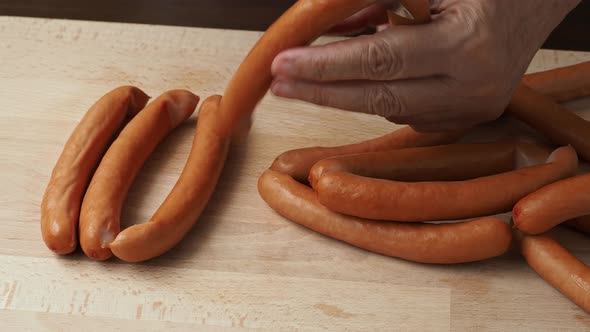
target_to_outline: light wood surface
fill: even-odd
[[[115,260],[97,264],[79,253],[63,258],[54,256],[43,244],[40,234],[40,201],[51,171],[68,136],[89,106],[104,93],[118,85],[134,84],[154,96],[170,88],[186,88],[202,96],[223,92],[229,77],[261,33],[154,26],[0,17],[0,280],[0,331],[42,330],[127,331],[261,330],[444,331],[590,331],[590,317],[541,280],[516,253],[479,263],[456,266],[428,266],[380,256],[331,240],[283,219],[266,206],[256,191],[257,178],[280,152],[297,147],[350,143],[388,132],[396,126],[378,118],[326,109],[268,96],[259,107],[249,141],[234,148],[216,194],[197,226],[177,248],[161,257],[144,264],[125,264]],[[124,212],[124,225],[147,221],[172,187],[182,169],[191,145],[195,117],[164,142],[142,171],[130,193]],[[543,51],[534,58],[531,71],[590,60],[590,54]],[[590,262],[590,243],[586,237],[564,229],[557,234],[578,257]],[[481,135],[496,134],[495,126],[504,128],[501,132],[522,135],[522,126],[501,123],[482,130]],[[590,109],[589,100],[570,105],[581,114]]]

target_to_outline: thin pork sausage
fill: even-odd
[[[275,159],[270,169],[289,175],[300,182],[305,182],[313,165],[321,160],[337,156],[369,152],[375,152],[414,147],[423,147],[447,144],[455,142],[463,137],[467,131],[457,131],[434,133],[420,133],[409,127],[404,127],[389,134],[373,139],[354,144],[332,147],[312,147],[293,150],[283,153]]]
[[[481,177],[514,170],[516,162],[515,158],[517,145],[509,142],[500,142],[485,144],[456,144],[422,148],[411,148],[340,156],[321,160],[312,167],[309,177],[309,182],[312,187],[316,187],[318,181],[324,173],[337,171],[350,173],[365,177],[413,182],[420,181],[459,181]]]
[[[79,213],[85,191],[90,181],[91,176],[108,146],[126,120],[135,116],[145,105],[149,101],[149,96],[139,89],[131,86],[122,86],[111,91],[99,99],[87,112],[70,136],[54,168],[42,201],[41,210],[41,228],[43,239],[49,249],[58,254],[64,255],[71,253],[76,249],[78,241],[78,233]]]
[[[175,246],[184,237],[197,221],[208,202],[215,188],[222,171],[229,149],[230,137],[226,135],[220,135],[218,106],[221,96],[213,96],[205,100],[200,110],[195,137],[188,160],[180,177],[171,192],[149,222],[132,226],[121,232],[109,246],[115,256],[129,262],[138,262],[147,260],[163,254]]]
[[[549,97],[555,101],[560,103],[570,101],[576,99],[590,96],[590,61],[563,67],[541,72],[526,75],[523,80],[524,83],[538,93]]]
[[[258,188],[261,196],[269,206],[288,219],[303,226],[330,237],[370,251],[389,256],[422,263],[444,264],[463,263],[483,260],[501,255],[509,249],[512,239],[512,234],[509,225],[495,218],[483,218],[468,222],[453,224],[403,224],[392,222],[371,221],[339,214],[331,211],[319,203],[313,191],[308,187],[296,181],[288,175],[267,169],[259,179]]]
[[[544,135],[558,145],[572,145],[583,160],[590,161],[590,123],[573,113],[568,111],[548,97],[538,93],[526,86],[521,84],[515,93],[507,109],[508,114],[512,115],[524,122]]]
[[[588,215],[590,214],[590,174],[586,174],[565,179],[548,185],[528,195],[518,202],[513,210],[513,219],[515,227],[527,234],[540,234],[548,231],[557,225],[572,219]]]
[[[348,215],[377,220],[391,220],[409,222],[418,222],[428,220],[456,220],[501,213],[510,211],[521,198],[548,184],[573,175],[577,169],[577,157],[575,152],[570,146],[557,149],[550,155],[545,164],[527,167],[509,172],[462,181],[444,182],[404,182],[369,178],[338,171],[323,173],[314,186],[319,202],[331,210]],[[428,158],[428,154],[424,153],[424,158]]]
[[[546,281],[585,311],[590,313],[590,268],[580,261],[548,234],[536,235],[525,235],[519,234],[520,249],[528,264]]]
[[[83,201],[80,216],[80,242],[83,250],[88,257],[98,260],[105,260],[113,256],[108,246],[115,238],[120,230],[120,219],[123,204],[129,189],[140,169],[159,143],[175,128],[188,118],[194,111],[200,98],[185,90],[174,90],[165,93],[151,103],[127,125],[108,150],[99,165],[90,183]]]

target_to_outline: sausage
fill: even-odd
[[[228,152],[230,141],[230,136],[219,135],[219,114],[218,107],[221,96],[214,96],[205,100],[200,110],[195,137],[188,160],[179,179],[171,192],[149,222],[132,226],[121,232],[109,246],[115,256],[129,262],[140,262],[159,256],[174,247],[188,232],[200,217],[214,190],[223,168]]]
[[[71,253],[76,249],[78,240],[77,236],[80,206],[85,192],[93,172],[111,141],[125,121],[139,112],[149,100],[149,96],[139,89],[131,86],[123,86],[110,91],[92,105],[70,136],[54,168],[42,201],[41,210],[41,228],[43,239],[49,249],[58,254],[64,255]]]
[[[365,177],[415,182],[436,180],[443,181],[460,181],[509,171],[515,168],[516,144],[505,142],[486,144],[458,144],[421,148],[413,148],[340,156],[322,160],[315,164],[310,171],[309,182],[314,188],[323,174],[336,171],[350,173]]]
[[[516,204],[513,210],[513,220],[515,227],[527,234],[540,234],[548,231],[557,225],[572,219],[588,215],[590,214],[590,174],[585,174],[559,181],[548,185],[536,191],[525,197]]]
[[[575,152],[570,146],[557,149],[550,155],[545,164],[527,167],[509,172],[462,181],[444,182],[405,182],[368,178],[340,171],[326,172],[322,174],[314,187],[320,203],[336,212],[368,219],[413,222],[429,220],[455,220],[496,214],[510,211],[519,200],[528,194],[548,184],[573,175],[577,169],[577,157]],[[424,159],[428,159],[429,155],[425,152]]]
[[[446,144],[452,143],[459,140],[466,134],[466,130],[435,133],[420,133],[408,126],[377,138],[354,144],[332,147],[312,147],[294,150],[286,152],[277,157],[271,166],[270,169],[287,174],[300,182],[305,182],[313,165],[320,160],[342,155],[382,151],[414,147],[422,147]]]
[[[584,97],[590,96],[590,61],[563,67],[541,72],[526,75],[523,80],[524,83],[538,93],[549,97],[555,101],[561,103]]]
[[[80,241],[83,251],[88,257],[98,260],[105,260],[113,256],[108,246],[119,232],[121,212],[123,204],[129,189],[141,167],[160,142],[176,127],[189,117],[193,112],[200,98],[189,92],[182,90],[174,90],[165,93],[151,103],[127,125],[105,154],[92,179],[83,200],[80,216]]]
[[[566,222],[565,225],[569,227],[577,230],[583,233],[588,234],[590,235],[590,216],[583,216]]]
[[[258,188],[260,194],[267,204],[281,215],[303,226],[327,236],[376,253],[422,263],[443,264],[463,263],[483,260],[501,255],[509,249],[512,239],[511,227],[500,220],[493,218],[484,218],[468,222],[452,224],[406,224],[391,222],[374,221],[338,214],[321,205],[310,188],[296,181],[288,175],[268,169],[259,179]]]
[[[299,0],[275,22],[268,29],[249,53],[237,70],[225,91],[220,107],[222,130],[226,131],[237,137],[242,137],[250,128],[250,117],[259,101],[264,97],[272,81],[271,65],[275,57],[281,52],[290,48],[307,45],[317,38],[331,27],[372,4],[378,0]],[[429,0],[402,0],[401,2],[411,13],[413,17],[424,20],[430,16]]]
[[[590,161],[590,123],[581,118],[575,114],[566,110],[550,98],[537,93],[528,87],[521,84],[517,89],[507,109],[507,113],[519,119],[540,132],[558,145],[572,145],[583,160]]]
[[[548,234],[540,235],[521,235],[516,237],[519,238],[521,252],[528,263],[541,277],[580,307],[590,314],[590,268],[580,261]]]

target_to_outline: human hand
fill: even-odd
[[[321,46],[304,47],[288,50],[276,57],[272,69],[275,79],[270,90],[276,95],[341,109],[378,115],[398,124],[408,124],[420,131],[434,131],[464,128],[495,119],[502,114],[534,55],[551,32],[581,0],[494,0],[432,0],[432,23],[416,26],[393,26],[369,36],[362,36]],[[333,30],[339,32],[355,30],[364,25],[385,23],[384,6],[393,6],[389,0],[364,10]]]

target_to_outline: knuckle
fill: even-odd
[[[402,114],[404,109],[399,97],[394,93],[395,92],[383,83],[372,89],[366,95],[367,100],[365,101],[365,105],[368,105],[368,112],[388,119],[394,119]]]
[[[362,52],[363,56],[361,64],[362,75],[367,79],[392,79],[396,74],[400,72],[403,66],[402,59],[400,52],[400,48],[393,47],[390,42],[380,37],[373,37]]]

